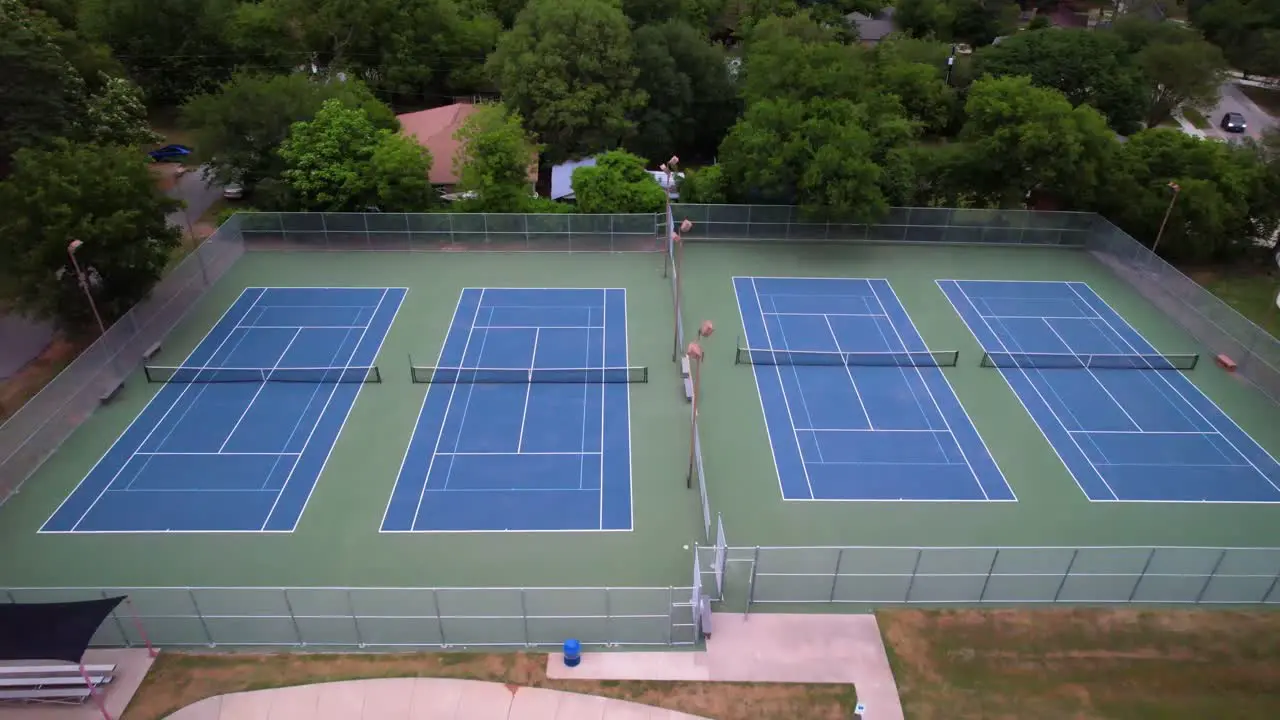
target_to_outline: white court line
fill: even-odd
[[[782,379],[781,366],[775,366],[779,384],[779,390],[783,398],[791,427],[792,442],[795,443],[805,480],[808,487],[811,499],[816,496],[810,480],[807,464],[798,434],[795,429],[797,426],[791,409],[785,384]],[[763,316],[764,306],[754,276],[750,279],[757,306],[761,314],[760,320],[763,327],[767,346],[770,352],[775,352],[768,324]],[[794,375],[796,368],[792,368],[793,375],[799,383],[798,376]],[[782,495],[785,499],[785,490]],[[821,458],[820,448],[818,454]],[[779,482],[781,487],[781,474]],[[812,418],[808,424],[812,424]],[[803,392],[801,398],[803,402]]]
[[[1222,434],[1215,431],[1136,431],[1114,430],[1066,430],[1070,433],[1091,434],[1143,435],[1150,435],[1161,436],[1165,435],[1208,436],[1216,436]]]
[[[851,369],[847,363],[843,363],[848,378],[855,393],[855,397],[866,421],[868,428],[875,430],[874,424],[871,419],[869,413],[862,399]],[[839,339],[829,319],[829,315],[824,313],[822,316],[832,338],[837,353],[843,352]]]
[[[586,400],[586,396],[589,391],[585,377],[584,380],[583,410],[580,420],[581,424],[580,441],[580,451],[585,452],[586,417],[588,408]],[[590,330],[588,330],[586,343],[584,343],[586,356],[583,367],[591,368],[591,353]],[[585,456],[580,456],[579,467],[578,487],[582,488],[584,480],[585,466]],[[593,311],[588,308],[588,323],[590,323]],[[605,366],[605,357],[601,358],[601,367]],[[603,491],[603,477],[601,477],[601,488]],[[604,388],[601,388],[601,394],[604,395]],[[603,501],[601,501],[601,513],[602,511]],[[602,325],[602,335],[604,334]],[[603,444],[600,449],[603,450]]]
[[[134,453],[131,452],[129,457],[121,466],[87,509],[80,516],[72,526],[69,532],[75,532],[78,526],[93,509],[101,498],[105,495],[106,491],[120,476],[133,458]],[[145,447],[147,443],[155,432],[161,426],[172,411],[181,401],[190,387],[190,385],[182,388],[178,396],[170,406],[165,411],[153,426],[137,447],[140,448]],[[214,350],[208,358],[211,360],[216,357],[228,340],[235,335],[234,331],[229,331],[227,334]],[[200,346],[212,331],[212,330],[217,328],[217,322],[206,334],[204,337],[188,355],[187,360]],[[262,292],[259,295],[250,306],[246,309],[245,314],[252,311],[258,299],[262,297]],[[233,303],[218,321],[219,323],[226,317],[226,313],[230,312],[231,307],[234,307],[235,303]],[[139,418],[144,413],[139,412]],[[242,292],[241,297],[245,294]],[[243,335],[240,339],[243,340]],[[185,417],[185,410],[183,414]]]
[[[467,384],[465,391],[465,399],[462,406],[462,410],[457,433],[452,444],[453,450],[457,451],[465,434],[466,421],[469,414],[470,402],[474,397],[475,384]],[[446,467],[443,488],[447,489],[452,476],[454,461],[451,456]],[[483,355],[487,345],[487,341],[490,336],[486,330],[483,335],[479,348],[478,361],[483,359]],[[487,317],[491,320],[496,306],[489,306]],[[531,367],[528,372],[532,373]]]
[[[535,329],[530,366],[529,381],[526,385],[526,389],[518,437],[517,448],[517,454],[521,453],[523,446],[523,438],[527,417],[529,402],[533,385],[532,381],[533,369],[537,367],[536,362],[540,333],[540,329]]]
[[[807,402],[799,369],[794,365],[789,367],[788,371],[795,380],[798,393],[798,399],[808,423],[813,425],[813,418]],[[778,332],[784,353],[790,351],[790,344],[786,336],[785,329],[779,322]],[[823,459],[822,446],[815,446],[819,460]],[[766,294],[765,297],[770,297],[770,305],[776,308],[776,303],[773,299],[774,295]],[[793,424],[793,434],[796,438],[797,445],[800,441],[795,432]],[[768,338],[769,332],[767,322],[765,322],[766,335]],[[772,351],[772,340],[769,339],[770,350]],[[763,296],[759,300],[763,308]],[[803,449],[799,450],[803,459]]]
[[[951,434],[951,431],[946,429],[904,429],[880,428],[797,428],[797,431],[804,432],[879,433],[922,433]]]
[[[767,316],[810,316],[815,317],[819,316],[834,317],[868,317],[877,318],[886,316],[874,313],[822,313],[814,312],[810,313],[796,312],[762,312]],[[826,296],[829,297],[864,297],[862,296]]]
[[[364,329],[368,325],[269,325],[251,324],[249,325],[236,325],[234,329],[282,329],[287,330],[300,329]]]
[[[412,520],[408,528],[409,532],[415,529],[429,480],[435,461],[457,388],[457,383],[450,387],[450,392],[437,436],[423,481],[422,488],[419,495]],[[468,330],[459,362],[464,364],[475,327],[475,323],[483,306],[485,288],[480,288],[480,293],[476,303],[476,308],[468,324]],[[465,295],[466,288],[460,294],[458,304],[450,321],[450,331],[459,319],[457,312],[460,307],[461,298]],[[421,412],[415,424],[414,433],[416,434],[421,417]],[[446,332],[446,338],[441,348],[441,358],[448,339]],[[424,396],[424,408],[427,400]],[[428,397],[430,393],[430,387],[427,392]],[[459,437],[462,432],[459,428]]]
[[[982,316],[985,319],[995,319],[1002,320],[1006,319],[1051,320],[1082,320],[1093,319],[1089,316],[1061,316],[1039,315],[1013,315],[991,314],[986,314]],[[1023,299],[1021,298],[1001,298],[1004,299]]]
[[[1280,493],[1280,487],[1273,482],[1268,475],[1255,465],[1249,457],[1239,450],[1237,446],[1218,429],[1216,424],[1210,420],[1174,386],[1170,380],[1162,372],[1157,374],[1166,385],[1172,390],[1206,423],[1211,427],[1251,466],[1275,489]],[[1188,380],[1188,383],[1217,409],[1220,415],[1233,424],[1239,432],[1252,441],[1275,463],[1275,458],[1260,445],[1209,397]],[[1089,288],[1091,294],[1098,298],[1103,304],[1115,317],[1120,318],[1123,323],[1151,349],[1155,351],[1155,346],[1145,339],[1140,332],[1124,321],[1122,316],[1103,299]],[[1137,348],[1105,318],[1099,312],[1099,318],[1132,350],[1137,353]],[[1084,302],[1087,307],[1094,309],[1091,303],[1076,290],[1073,283],[1067,283],[1074,294]]]
[[[978,479],[977,473],[969,463],[964,449],[952,431],[948,421],[923,374],[923,369],[913,364],[913,369],[938,413],[957,448],[961,453],[965,465],[969,467],[970,473],[986,500],[990,499],[984,487]],[[907,353],[911,351],[889,314],[887,308],[879,297],[875,283],[868,280],[867,283],[872,294],[885,315],[902,351]],[[907,368],[898,367],[899,371],[912,396],[914,402],[927,422],[927,415],[914,389],[911,388],[907,375]],[[948,457],[940,439],[934,434],[935,442],[943,457]],[[892,345],[876,323],[876,329],[888,346]],[[920,336],[921,343],[927,347],[924,337]],[[906,308],[899,303],[903,313],[907,314]],[[886,279],[885,284],[890,285]]]
[[[634,490],[635,483],[633,469],[632,458],[634,454],[634,447],[632,443],[632,426],[630,421],[631,399],[631,384],[627,383],[625,388],[626,392],[624,397],[626,401],[628,474],[627,481],[629,497],[629,520],[628,531],[634,529],[635,525],[634,515],[635,511]],[[622,288],[623,304],[624,362],[630,365],[629,346],[629,311],[625,288]],[[603,453],[601,459],[601,496],[603,504]],[[607,348],[607,337],[601,341]],[[602,400],[602,415],[603,413],[603,398]],[[602,428],[602,443],[604,435]],[[605,449],[602,444],[601,450]]]
[[[999,371],[1016,398],[1041,432],[1043,436],[1058,457],[1063,466],[1086,498],[1093,501],[1087,490],[1082,485],[1069,464],[1065,460],[1043,426],[1041,426],[1035,414],[1031,413],[1021,395],[1004,374],[1006,370],[1017,370],[1041,399],[1047,409],[1062,429],[1066,432],[1066,426],[1058,416],[1024,368],[1001,368]],[[943,288],[942,283],[950,282],[952,286],[964,299],[987,328],[992,334],[996,342],[1004,352],[1010,352],[999,335],[982,317],[980,310],[964,289],[960,283],[967,281],[947,280],[935,280],[945,297],[962,320],[980,346],[986,349],[981,338],[977,336],[976,328],[970,326],[965,316],[955,304]],[[1068,435],[1085,461],[1093,470],[1115,500],[1119,499],[1117,494],[1089,458],[1072,435],[1068,431]]]
[[[130,493],[134,494],[157,493],[276,493],[275,489],[251,488],[127,488],[123,489],[116,489],[109,491],[115,493]],[[233,531],[236,532],[256,532],[251,530]],[[168,531],[138,531],[142,532],[170,532]]]
[[[291,468],[283,483],[279,489],[276,498],[268,512],[259,530],[264,530],[269,523],[280,500],[287,489],[302,457],[306,452],[313,437],[327,414],[328,409],[341,384],[335,383],[320,413],[315,420],[299,454],[298,459]],[[312,480],[312,485],[304,501],[303,505],[299,508],[298,515],[294,522],[293,528],[296,529],[297,523],[300,522],[302,515],[316,486],[320,480],[320,473],[322,473],[329,457],[332,453],[333,447],[337,442],[345,425],[346,419],[349,415],[351,410],[354,406],[360,392],[363,388],[363,384],[357,388],[356,395],[352,400],[348,409],[347,414],[334,437],[334,441],[330,446],[320,469]],[[344,370],[351,367],[351,361],[359,351],[368,330],[369,325],[366,325],[356,342],[344,365]],[[376,316],[387,296],[391,290],[390,288],[384,288],[380,297],[379,301],[371,315],[371,319]],[[291,440],[298,427],[302,420],[301,416],[288,439]],[[373,359],[376,360],[376,353]],[[305,407],[303,414],[305,416]],[[387,327],[389,332],[390,326]],[[316,387],[318,392],[319,386]]]
[[[969,467],[967,463],[947,462],[929,462],[925,461],[919,462],[878,461],[817,461],[809,463],[813,465],[832,465],[881,466],[904,467],[924,466],[933,467]]]
[[[269,456],[273,457],[283,455],[289,456],[294,455],[299,455],[302,453],[276,452],[180,452],[137,452],[133,455],[162,456],[224,456],[228,457],[243,456]]]
[[[513,330],[542,329],[567,329],[584,330],[603,329],[603,326],[597,326],[585,325],[581,326],[575,325],[484,325],[478,326],[480,329]],[[499,307],[507,307],[505,306],[496,306]]]
[[[1100,380],[1086,362],[1082,362],[1088,374],[1120,410],[1131,423],[1139,431],[1143,430],[1142,426],[1128,412],[1123,405]],[[1073,350],[1070,344],[1061,336],[1047,319],[1043,319],[1044,324],[1062,343],[1069,353],[1079,359],[1081,355]]]
[[[1098,464],[1109,467],[1165,467],[1188,468],[1250,468],[1249,464],[1196,463],[1174,462],[1175,463],[1159,462],[1143,462],[1139,463],[1127,462],[1107,462]]]
[[[270,372],[268,372],[237,420],[219,448],[217,453],[222,453],[249,412],[267,384],[267,380],[270,376]],[[273,365],[271,371],[276,370],[296,340],[300,336],[302,329],[298,327]]]
[[[583,488],[548,488],[526,487],[511,487],[509,488],[470,488],[464,489],[452,488],[446,489],[442,488],[430,490],[429,492],[444,493],[491,493],[496,492],[500,493],[521,492],[570,492],[601,493],[599,489]],[[490,532],[486,530],[476,532]],[[581,531],[592,531],[589,529]],[[553,532],[555,530],[547,530]]]
[[[534,451],[526,452],[522,451],[512,452],[484,451],[455,451],[451,452],[441,452],[436,454],[443,456],[571,456],[575,457],[580,456],[588,456],[601,455],[601,452],[591,451],[576,452],[572,451]]]

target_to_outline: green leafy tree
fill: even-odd
[[[1173,198],[1169,183],[1175,182],[1180,188],[1159,244],[1160,254],[1178,262],[1199,263],[1231,261],[1257,249],[1256,240],[1269,238],[1276,228],[1275,175],[1265,156],[1253,148],[1203,140],[1172,130],[1157,128],[1135,134],[1118,150],[1118,162],[1108,177],[1108,189],[1101,204],[1106,215],[1131,235],[1151,245]]]
[[[975,74],[997,76],[1028,75],[1036,85],[1059,90],[1073,105],[1090,104],[1104,114],[1113,128],[1124,134],[1138,130],[1146,116],[1148,99],[1142,70],[1134,63],[1121,38],[1114,34],[1081,29],[1047,29],[1016,34],[993,46],[983,48],[975,54]]]
[[[897,0],[895,4],[894,22],[897,28],[912,38],[922,38],[935,37],[949,39],[951,26],[954,20],[954,13],[944,0]]]
[[[0,178],[4,173],[12,155],[21,148],[38,145],[56,136],[69,134],[79,119],[84,105],[85,91],[84,81],[54,41],[60,29],[54,21],[40,13],[31,11],[17,0],[0,0],[0,66],[5,67],[3,80],[0,84]]]
[[[950,28],[950,38],[970,45],[976,48],[991,44],[997,37],[1011,35],[1016,31],[1019,12],[1018,4],[1010,0],[948,0],[948,6],[952,20]]]
[[[957,92],[946,83],[938,68],[919,63],[891,61],[887,63],[881,61],[876,70],[876,82],[881,91],[896,96],[901,102],[908,117],[920,123],[927,133],[940,134],[950,125],[958,105]]]
[[[684,176],[678,182],[679,201],[683,203],[700,204],[722,204],[728,202],[728,196],[725,185],[725,179],[720,164],[707,167],[682,171]]]
[[[205,163],[210,180],[220,184],[240,182],[250,186],[278,177],[284,168],[284,162],[277,152],[294,123],[313,119],[326,100],[337,99],[345,106],[362,110],[376,129],[396,130],[400,127],[391,110],[375,99],[365,86],[358,82],[320,82],[304,74],[268,75],[239,73],[212,92],[194,97],[183,106],[183,123],[193,130],[198,160]]]
[[[1204,32],[1206,39],[1219,47],[1233,67],[1247,73],[1268,76],[1280,76],[1280,3],[1275,0],[1212,0],[1189,3],[1189,14],[1196,26]]]
[[[68,328],[92,327],[93,320],[68,260],[68,244],[76,238],[85,242],[76,255],[86,273],[97,306],[108,323],[121,315],[147,294],[160,277],[179,241],[178,230],[166,224],[165,215],[176,210],[180,204],[157,192],[143,157],[134,149],[121,146],[100,146],[56,140],[46,149],[21,149],[16,155],[12,175],[0,185],[0,257],[1,285],[18,308],[36,316],[57,320]]]
[[[235,5],[234,0],[83,0],[80,17],[80,30],[107,45],[124,65],[131,79],[144,90],[148,104],[164,106],[178,105],[191,95],[210,90],[229,76],[235,62],[227,32]]]
[[[829,30],[814,23],[806,12],[793,17],[765,19],[754,28],[746,45],[742,94],[748,104],[767,99],[793,99],[803,101],[814,98],[859,100],[871,90],[871,71],[862,49],[840,43]]]
[[[520,113],[526,124],[546,146],[549,161],[557,162],[615,147],[634,130],[628,114],[648,101],[643,91],[637,89],[630,27],[620,9],[606,0],[532,0],[520,14],[514,28],[503,36],[488,64],[508,107]]]
[[[511,213],[528,212],[531,194],[530,166],[536,166],[539,147],[522,125],[520,114],[508,111],[503,105],[484,105],[471,115],[455,135],[460,144],[459,154],[454,158],[454,167],[459,179],[458,190],[475,194],[468,201],[467,210],[478,212]]]
[[[104,76],[101,80],[102,90],[89,98],[84,116],[81,120],[79,134],[92,143],[137,146],[158,142],[161,137],[150,129],[141,92],[137,86],[125,78]]]
[[[624,151],[610,151],[597,156],[595,165],[579,167],[573,171],[572,187],[579,212],[593,214],[661,212],[667,199],[666,193],[651,174],[644,169],[644,159]]]
[[[735,119],[737,110],[736,91],[730,80],[724,50],[710,44],[694,29],[681,21],[671,21],[658,25],[643,26],[635,31],[636,65],[639,72],[637,86],[650,100],[633,115],[637,130],[634,138],[627,143],[629,149],[655,163],[664,160],[673,153],[689,157],[713,157],[716,148]]]
[[[1179,43],[1152,42],[1138,54],[1138,62],[1149,80],[1148,90],[1149,100],[1148,125],[1154,125],[1167,118],[1175,111],[1183,107],[1206,109],[1216,105],[1220,86],[1224,79],[1226,64],[1220,48],[1198,39]]]
[[[389,212],[419,211],[426,208],[430,200],[428,177],[431,161],[430,154],[412,139],[378,128],[362,109],[345,106],[340,99],[328,99],[312,120],[295,123],[278,151],[287,166],[281,174],[300,210],[336,212],[363,210],[372,205]]]
[[[967,120],[958,138],[965,144],[964,170],[978,201],[1020,208],[1028,201],[1047,196],[1076,208],[1093,202],[1117,143],[1103,116],[1089,106],[1073,107],[1059,91],[1035,87],[1029,77],[982,78],[971,87],[966,105]]]

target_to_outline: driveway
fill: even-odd
[[[204,167],[191,170],[176,179],[174,186],[166,192],[172,197],[185,202],[186,207],[168,215],[167,220],[169,224],[178,226],[185,234],[213,203],[221,197],[221,186],[206,184],[203,175]]]
[[[1234,82],[1221,84],[1218,105],[1206,115],[1213,127],[1205,133],[1209,136],[1235,140],[1241,138],[1241,134],[1227,133],[1221,130],[1219,125],[1224,114],[1228,112],[1237,112],[1243,115],[1248,127],[1246,135],[1255,139],[1259,139],[1265,129],[1280,125],[1280,121],[1269,115],[1249,99]]]

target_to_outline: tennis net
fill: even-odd
[[[770,365],[843,366],[924,367],[955,367],[958,363],[958,351],[918,351],[854,352],[789,350],[738,347],[734,364]]]
[[[304,383],[381,383],[380,370],[375,366],[256,368],[183,366],[178,367],[146,365],[143,370],[149,383],[250,383],[281,382]]]
[[[474,368],[411,366],[412,382],[417,383],[465,384],[503,384],[580,383],[648,383],[648,368],[643,366],[631,367],[565,368]]]
[[[989,368],[1058,369],[1123,369],[1146,370],[1192,370],[1198,365],[1199,354],[1099,354],[988,352],[983,354],[980,365]]]

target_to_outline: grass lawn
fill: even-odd
[[[1263,110],[1274,117],[1280,117],[1280,88],[1266,88],[1240,84],[1236,86],[1248,97]]]
[[[226,693],[310,683],[366,678],[399,677],[449,677],[492,681],[598,695],[647,704],[720,720],[849,720],[857,702],[851,685],[759,684],[625,681],[550,681],[545,674],[547,655],[522,653],[314,654],[189,654],[164,651],[123,715],[124,720],[157,720],[178,709],[203,698]]]
[[[1074,609],[1070,610],[944,611],[890,610],[877,613],[908,720],[972,720],[995,718],[1047,720],[1212,718],[1216,720],[1280,718],[1280,612],[1239,613],[1221,610],[1155,611]]]
[[[1275,306],[1276,295],[1280,290],[1280,276],[1273,272],[1232,269],[1228,270],[1190,270],[1188,275],[1234,308],[1243,315],[1265,329],[1274,336],[1280,337],[1280,309]]]
[[[1190,107],[1182,108],[1182,114],[1185,119],[1198,129],[1203,130],[1211,129],[1211,124],[1203,114],[1198,109]]]

